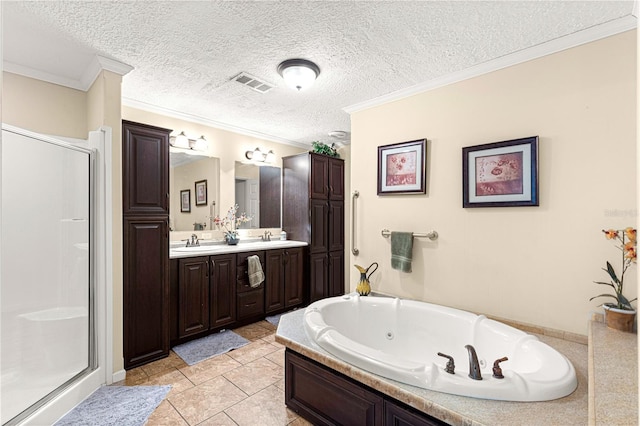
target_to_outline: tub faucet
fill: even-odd
[[[472,345],[467,345],[464,347],[468,350],[469,358],[469,372],[468,376],[475,380],[482,380],[482,377],[478,360],[477,355],[475,349]]]

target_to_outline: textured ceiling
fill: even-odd
[[[471,1],[384,1],[380,2],[324,1],[226,1],[170,2],[76,1],[12,2],[2,1],[4,62],[78,80],[95,53],[130,65],[135,68],[123,78],[122,92],[124,100],[172,111],[265,135],[269,138],[307,145],[314,140],[331,142],[328,131],[351,129],[349,117],[343,108],[454,73],[527,48],[630,15],[634,6],[633,1],[503,1],[493,2]],[[275,68],[282,60],[299,57],[314,61],[322,70],[314,87],[299,93],[285,87]],[[272,91],[262,94],[229,80],[241,72],[246,72],[276,86]]]

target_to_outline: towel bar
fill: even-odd
[[[412,233],[413,237],[424,238],[422,237],[427,238],[431,240],[431,241],[435,241],[438,237],[438,233],[436,231],[432,231],[428,233]],[[384,229],[381,231],[381,235],[386,238],[387,238],[391,235],[391,231],[388,230],[388,229]]]

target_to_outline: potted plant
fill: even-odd
[[[223,230],[225,241],[230,245],[236,245],[239,240],[237,228],[243,223],[251,221],[251,218],[244,213],[239,216],[236,216],[239,206],[236,204],[229,209],[226,215],[221,219],[218,215],[214,219],[214,224]]]
[[[596,284],[608,286],[613,289],[613,293],[604,293],[590,298],[590,300],[602,297],[611,298],[615,300],[611,302],[602,303],[605,310],[605,320],[608,327],[624,331],[633,331],[633,327],[637,310],[630,304],[638,299],[636,298],[630,300],[623,294],[625,274],[630,266],[636,262],[637,256],[636,249],[637,245],[636,236],[636,229],[629,227],[623,230],[602,230],[608,240],[614,240],[618,243],[617,247],[621,252],[621,272],[619,276],[610,262],[606,261],[606,268],[601,268],[607,273],[611,280],[610,282],[595,281]]]
[[[339,158],[336,147],[334,142],[330,145],[317,141],[313,141],[312,144],[313,152]]]

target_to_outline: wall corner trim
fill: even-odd
[[[580,31],[494,59],[454,73],[435,78],[431,80],[375,98],[342,108],[346,113],[351,114],[442,87],[505,68],[549,55],[637,28],[637,17],[631,14],[618,19]],[[636,5],[633,12],[637,12]]]

